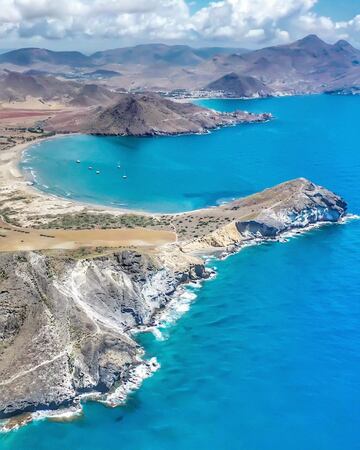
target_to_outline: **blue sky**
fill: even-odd
[[[320,0],[317,4],[314,9],[316,11],[320,14],[329,16],[337,20],[346,20],[360,13],[360,5],[359,7],[360,0]]]
[[[360,0],[318,0],[318,1],[313,10],[322,15],[329,16],[336,20],[346,20],[360,13]],[[199,9],[204,6],[206,6],[211,2],[208,0],[187,0],[192,10],[195,11]]]

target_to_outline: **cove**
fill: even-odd
[[[29,178],[35,175],[35,185],[46,192],[86,202],[154,212],[179,212],[214,205],[233,198],[247,195],[289,179],[304,176],[335,191],[343,187],[339,181],[339,172],[347,171],[352,153],[356,151],[354,122],[359,106],[358,98],[351,97],[309,96],[276,98],[260,100],[212,100],[201,104],[219,110],[244,109],[257,112],[268,111],[274,114],[275,120],[264,124],[243,125],[218,130],[206,135],[148,138],[118,137],[71,136],[37,143],[27,152],[21,166]],[[347,192],[341,190],[341,194],[348,199]],[[90,165],[94,170],[87,170]],[[98,176],[96,170],[101,172]]]
[[[124,407],[110,409],[98,404],[86,403],[84,416],[77,421],[69,423],[36,422],[13,433],[0,436],[0,450],[62,449],[71,443],[81,450],[116,448],[127,450],[190,450],[194,449],[287,450],[315,449],[319,450],[360,449],[359,413],[360,397],[359,375],[360,371],[360,221],[351,221],[343,225],[326,226],[290,240],[286,243],[272,243],[245,249],[236,255],[214,263],[218,271],[217,277],[203,285],[189,311],[174,324],[161,329],[164,340],[157,340],[150,334],[139,335],[139,342],[146,347],[147,357],[156,356],[162,367],[131,396]],[[249,110],[267,110],[276,115],[276,121],[263,125],[226,129],[198,138],[211,140],[230,133],[227,172],[234,171],[243,184],[229,186],[229,195],[242,191],[249,193],[296,176],[305,176],[338,192],[347,200],[352,213],[360,213],[358,132],[359,98],[314,96],[247,101],[209,101],[208,105],[224,108],[244,107]],[[200,201],[212,202],[222,197],[217,190],[200,183],[198,189]],[[245,149],[246,139],[234,141],[236,133],[253,136]],[[181,149],[188,165],[192,165],[189,146]],[[211,167],[212,180],[220,168]],[[204,144],[201,149],[204,155],[211,150]],[[213,200],[209,199],[208,192],[214,193]],[[239,158],[237,165],[232,161]]]

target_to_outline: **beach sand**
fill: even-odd
[[[34,141],[16,145],[0,152],[0,246],[0,251],[36,250],[49,249],[70,249],[85,247],[159,246],[176,241],[176,234],[170,231],[139,228],[124,229],[50,230],[33,228],[33,217],[58,216],[62,214],[71,214],[83,212],[94,213],[110,213],[116,215],[128,214],[132,211],[113,208],[97,207],[72,201],[64,200],[55,196],[44,194],[33,187],[25,179],[18,166],[23,153],[30,145],[34,145]],[[11,211],[11,215],[20,226],[8,223],[1,214],[8,207]],[[48,139],[62,137],[58,135]]]
[[[12,226],[0,220],[0,251],[23,251],[53,249],[74,249],[82,247],[128,247],[132,246],[145,247],[155,247],[170,243],[175,242],[176,236],[174,232],[150,230],[140,228],[128,229],[108,229],[104,230],[100,229],[88,230],[51,230],[24,228]]]

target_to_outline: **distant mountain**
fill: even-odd
[[[97,52],[91,55],[91,59],[94,64],[107,64],[111,63],[122,64],[136,64],[149,66],[157,64],[180,66],[193,66],[198,64],[207,59],[211,58],[215,55],[229,54],[235,51],[235,49],[224,48],[220,47],[198,48],[198,49],[183,45],[147,44],[131,47],[121,48]],[[247,51],[242,49],[238,49],[239,54]]]
[[[166,64],[180,66],[191,66],[199,63],[216,55],[226,55],[235,52],[241,54],[247,51],[243,49],[232,49],[220,47],[198,48],[198,49],[183,45],[147,44],[131,47],[120,48],[96,52],[89,56],[77,51],[54,51],[38,48],[24,48],[10,51],[0,54],[0,64],[11,64],[19,66],[28,67],[37,64],[59,65],[73,67],[86,67],[96,65],[102,66],[108,64],[136,64],[143,65]]]
[[[51,51],[46,49],[34,48],[24,48],[22,49],[14,50],[0,55],[0,63],[6,63],[21,66],[30,66],[39,63],[44,63],[54,65],[61,65],[73,67],[84,67],[92,65],[89,57],[77,51]]]
[[[42,75],[32,75],[13,71],[5,70],[0,76],[0,100],[4,102],[19,102],[24,101],[29,98],[35,98],[46,102],[53,101],[74,106],[88,106],[96,104],[108,104],[116,99],[117,94],[104,87],[93,84],[83,84],[72,81],[68,81],[60,80],[52,76]]]
[[[0,54],[0,69],[21,70],[31,76],[51,75],[62,79],[82,81],[87,80],[98,80],[114,89],[157,91],[172,91],[181,89],[192,92],[204,88],[223,91],[230,96],[243,96],[310,93],[338,90],[360,85],[360,51],[344,40],[339,41],[332,45],[323,41],[315,35],[309,35],[304,38],[289,44],[269,47],[253,51],[220,47],[194,48],[183,45],[148,44],[102,51],[87,56],[79,52],[58,52],[35,48],[20,49]],[[20,93],[24,90],[19,85]]]
[[[342,40],[333,45],[326,43],[315,35],[310,35],[291,44],[269,47],[240,55],[228,55],[217,57],[212,60],[211,67],[207,66],[207,71],[222,72],[227,72],[231,71],[249,76],[253,76],[275,90],[284,91],[299,91],[304,92],[319,91],[341,78],[344,84],[349,76],[354,84],[354,78],[360,80],[360,51],[356,49],[347,42]]]
[[[0,77],[0,99],[3,101],[23,101],[28,97],[39,98],[46,101],[51,99],[74,95],[77,85],[74,83],[61,81],[55,78],[41,75],[30,75],[6,70]]]
[[[69,105],[82,107],[86,107],[94,105],[105,105],[114,102],[118,95],[104,87],[94,84],[86,84],[79,89],[77,93],[71,101],[70,99]]]
[[[272,90],[259,80],[251,76],[237,74],[233,72],[221,77],[205,86],[204,90],[222,92],[225,96],[232,97],[263,97],[271,95]]]

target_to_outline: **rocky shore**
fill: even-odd
[[[346,215],[346,203],[337,195],[304,179],[297,179],[220,207],[173,216],[173,225],[178,232],[178,241],[151,251],[132,249],[89,253],[84,256],[68,251],[57,251],[0,253],[0,418],[12,418],[22,413],[78,406],[82,395],[111,393],[109,399],[123,399],[128,389],[136,387],[142,376],[146,376],[156,369],[156,362],[143,362],[142,350],[133,338],[133,333],[155,324],[157,315],[173,300],[181,286],[191,281],[204,280],[212,274],[205,268],[203,259],[194,255],[210,252],[233,252],[250,243],[276,239],[293,230],[306,230],[310,225],[337,222]],[[221,218],[214,231],[203,231],[202,235],[195,238],[190,223],[188,234],[181,236],[178,228],[191,217],[192,224],[197,214],[197,223],[205,218],[214,217]]]
[[[88,392],[107,392],[119,382],[124,383],[128,378],[133,367],[140,364],[142,352],[131,336],[131,332],[138,327],[151,325],[155,312],[164,307],[180,284],[208,276],[201,259],[185,256],[176,249],[154,255],[132,251],[113,252],[96,258],[77,259],[68,254],[60,253],[49,255],[34,252],[16,253],[2,253],[0,257],[0,308],[1,312],[0,331],[1,340],[0,363],[0,399],[1,418],[9,417],[25,412],[70,406],[77,402],[78,395]]]

